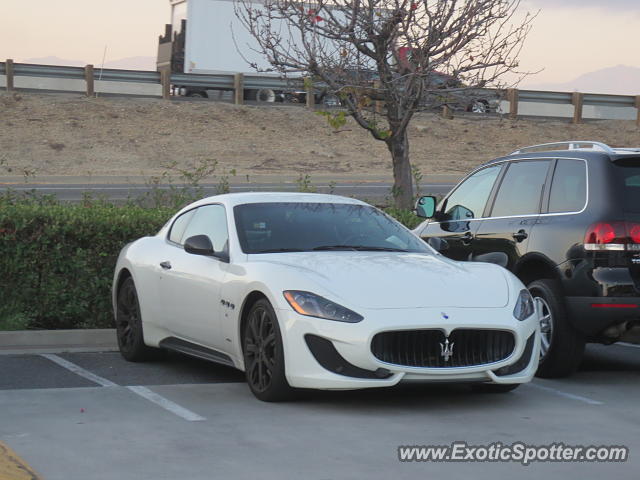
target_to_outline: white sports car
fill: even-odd
[[[113,286],[113,302],[120,350],[125,359],[138,362],[156,354],[161,347],[243,369],[252,392],[263,401],[287,399],[295,388],[350,389],[393,386],[402,381],[473,382],[490,391],[507,391],[533,378],[539,358],[539,317],[531,297],[521,281],[502,267],[487,263],[456,262],[447,259],[385,213],[361,201],[330,195],[293,193],[243,193],[208,197],[183,208],[153,237],[142,238],[124,247],[117,262]]]

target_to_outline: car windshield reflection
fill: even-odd
[[[404,227],[379,210],[370,206],[356,204],[275,202],[245,204],[234,207],[235,222],[242,251],[248,254],[313,251],[370,251],[431,253],[427,246]]]

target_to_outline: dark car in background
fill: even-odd
[[[558,377],[570,374],[579,366],[586,342],[609,344],[631,338],[640,331],[640,149],[613,148],[599,142],[573,141],[527,147],[481,165],[460,182],[436,207],[434,197],[423,197],[415,204],[418,215],[430,218],[413,231],[453,260],[474,260],[499,255],[504,266],[516,274],[530,290],[542,314],[541,327],[542,334],[541,359],[538,375],[544,377]]]

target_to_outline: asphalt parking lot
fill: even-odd
[[[232,369],[177,355],[152,363],[134,364],[124,362],[117,353],[73,353],[50,355],[0,355],[0,444],[6,444],[46,480],[114,479],[348,479],[381,478],[407,479],[504,478],[594,478],[637,479],[640,475],[640,406],[640,346],[620,345],[608,347],[590,345],[580,372],[566,380],[540,380],[507,394],[473,394],[468,386],[432,385],[406,385],[391,389],[348,392],[310,392],[293,403],[267,404],[255,400],[244,383],[242,374]],[[537,463],[527,466],[516,463],[400,463],[397,451],[399,445],[445,445],[455,441],[479,444],[522,442],[537,445],[561,442],[567,445],[626,445],[631,452],[626,463]]]

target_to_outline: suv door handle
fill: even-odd
[[[171,263],[168,261],[164,261],[160,263],[160,265],[164,270],[168,270],[172,268]]]
[[[528,238],[528,235],[524,229],[522,229],[512,235],[514,239],[518,242],[521,242],[527,238]]]
[[[465,245],[469,245],[472,241],[474,238],[472,233],[468,231],[461,237],[461,239],[463,244]]]

